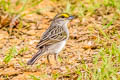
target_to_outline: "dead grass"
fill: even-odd
[[[120,4],[119,6],[120,1],[116,0],[73,0],[75,1],[62,0],[56,1],[58,0],[35,0],[37,1],[29,0],[25,0],[18,2],[20,3],[16,2],[20,0],[15,0],[8,1],[0,0],[0,9],[1,7],[0,14],[0,52],[1,50],[0,57],[0,80],[119,80],[120,78],[120,65],[119,67],[120,59],[120,29],[120,25],[119,20],[120,22]],[[52,55],[51,57],[51,61],[52,65],[47,64],[46,55],[42,56],[39,61],[37,61],[35,65],[31,66],[27,66],[26,63],[32,56],[36,51],[37,51],[35,47],[40,38],[41,35],[49,26],[51,20],[58,12],[67,12],[77,16],[77,18],[73,20],[70,24],[69,28],[70,32],[70,37],[65,48],[59,55],[59,65],[55,64],[53,57]],[[11,33],[10,30],[10,26],[13,21]],[[19,15],[21,16],[17,19],[14,18]],[[16,9],[20,9],[21,10],[16,10]],[[15,5],[15,3],[17,4],[19,5]],[[9,5],[9,9],[8,11],[8,7]],[[32,6],[29,5],[31,4]]]

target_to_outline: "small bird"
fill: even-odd
[[[40,40],[40,41],[36,47],[38,48],[38,52],[27,62],[27,65],[32,65],[39,59],[42,54],[47,53],[47,58],[48,62],[50,62],[49,58],[49,54],[54,54],[54,58],[56,61],[57,63],[57,57],[59,52],[63,49],[65,45],[67,40],[68,40],[69,36],[69,34],[68,25],[67,25],[69,21],[73,19],[75,17],[73,16],[68,15],[70,14],[64,13],[59,13],[61,14],[57,14],[52,21],[51,25],[50,26],[43,34]]]

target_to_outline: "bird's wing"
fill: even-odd
[[[67,38],[67,34],[63,28],[59,26],[54,26],[56,27],[52,27],[48,29],[47,30],[43,35],[40,41],[36,47],[39,48],[44,45],[50,45],[64,40]]]

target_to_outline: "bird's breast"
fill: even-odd
[[[66,40],[59,42],[52,45],[48,47],[48,53],[53,53],[51,54],[55,53],[59,53],[64,47],[66,43]]]

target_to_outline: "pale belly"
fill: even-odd
[[[63,49],[66,43],[66,39],[65,41],[60,42],[50,46],[48,49],[47,53],[51,54],[58,53]]]

